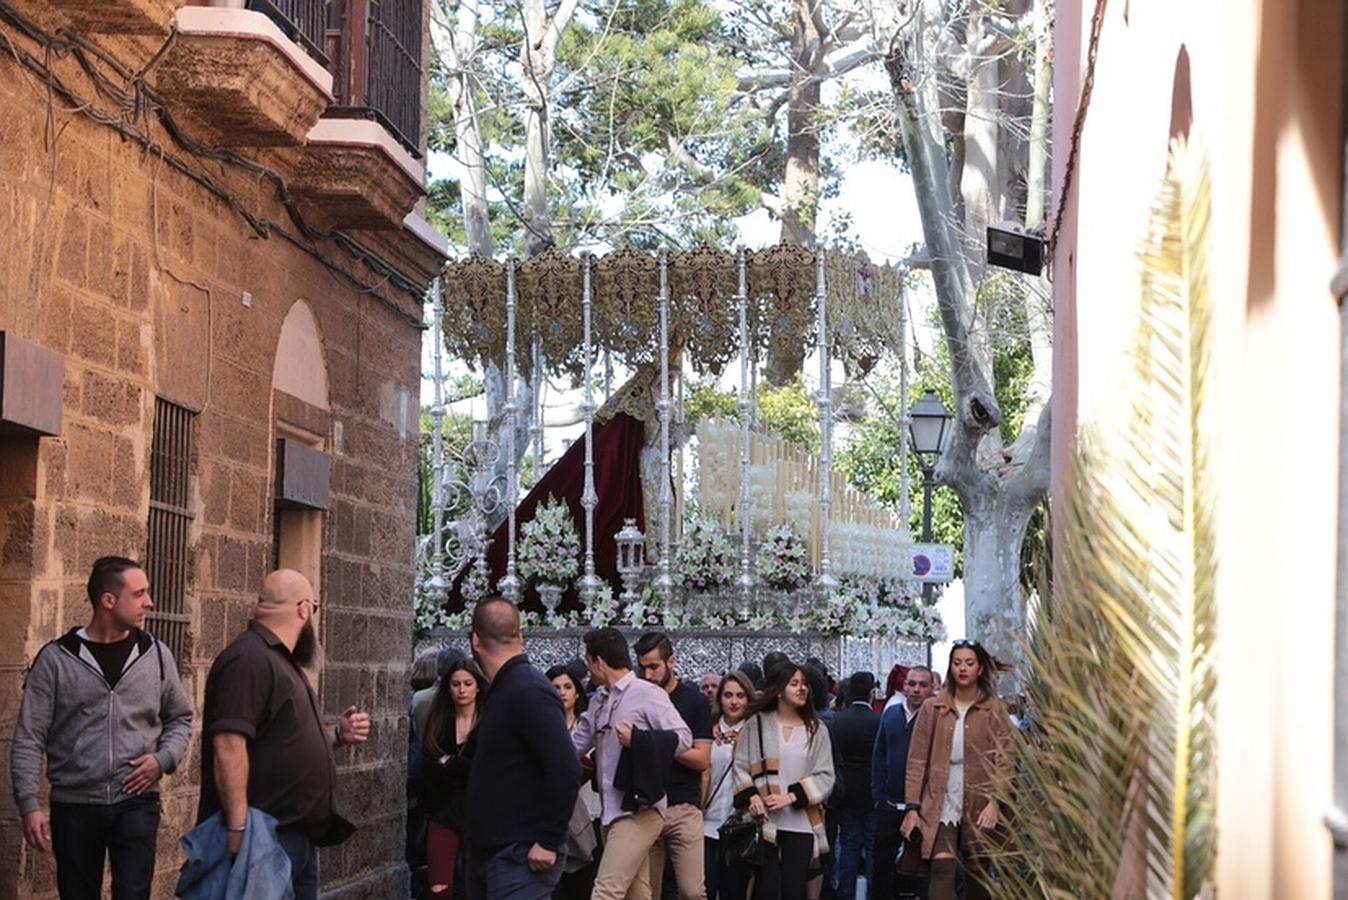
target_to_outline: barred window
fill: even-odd
[[[156,398],[150,473],[151,483],[147,547],[145,557],[146,570],[155,604],[148,617],[150,630],[170,648],[181,670],[185,665],[189,649],[190,619],[186,604],[188,581],[188,539],[192,515],[188,507],[191,472],[193,412],[162,398]]]

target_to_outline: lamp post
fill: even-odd
[[[932,493],[934,485],[934,470],[944,445],[951,416],[933,390],[929,389],[908,411],[909,425],[909,438],[923,475],[923,514],[922,543],[929,543],[932,538]],[[930,605],[933,586],[928,582],[923,584],[923,599],[925,605]]]

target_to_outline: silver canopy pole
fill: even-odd
[[[584,484],[581,502],[584,512],[585,547],[584,573],[578,583],[578,591],[581,601],[589,605],[597,596],[602,583],[595,573],[594,530],[594,512],[598,501],[594,479],[593,424],[595,405],[592,379],[594,363],[594,349],[592,341],[592,256],[587,252],[583,258],[583,293],[582,300],[583,322],[584,372],[583,378],[584,390],[583,410],[585,427],[584,469]]]
[[[507,313],[506,374],[505,380],[506,402],[503,409],[504,419],[507,483],[507,552],[505,573],[498,585],[499,593],[512,602],[519,602],[522,584],[516,572],[516,536],[519,477],[516,449],[516,437],[518,410],[516,384],[516,290],[515,283],[516,261],[512,256],[506,263],[507,285],[506,309]]]
[[[669,312],[668,253],[661,251],[660,258],[659,314],[660,318],[660,365],[661,371],[660,394],[657,406],[660,423],[660,439],[661,455],[657,469],[660,479],[659,503],[660,549],[657,575],[652,586],[660,598],[666,605],[672,596],[673,582],[670,572],[671,564],[671,518],[672,496],[670,480],[670,425],[671,407],[669,373]]]
[[[737,579],[737,587],[746,602],[750,597],[755,585],[751,552],[752,529],[751,462],[751,442],[754,407],[754,386],[751,382],[750,365],[751,343],[748,322],[747,253],[742,247],[738,252],[738,290],[736,298],[740,341],[740,395],[738,403],[741,431],[740,487],[737,512],[740,528],[740,573]]]
[[[820,366],[820,382],[817,400],[820,418],[821,447],[820,456],[820,571],[814,585],[827,598],[839,585],[837,578],[832,574],[830,554],[830,508],[832,500],[831,461],[832,406],[831,389],[831,369],[828,342],[827,319],[827,298],[824,251],[819,248],[816,252],[816,270],[817,348]]]

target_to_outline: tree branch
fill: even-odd
[[[821,82],[842,76],[856,69],[882,58],[882,53],[868,45],[855,48],[842,56],[825,62],[824,67],[818,72],[811,74],[799,82],[802,86],[815,82]],[[789,69],[779,69],[743,76],[739,79],[738,88],[741,92],[750,94],[765,90],[784,87],[792,83],[793,71]]]

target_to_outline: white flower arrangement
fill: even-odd
[[[715,590],[728,584],[732,577],[735,553],[729,537],[719,525],[710,519],[693,519],[686,528],[674,560],[677,577],[685,588],[697,591]]]
[[[517,549],[517,566],[522,577],[535,583],[568,586],[579,572],[580,543],[573,518],[568,507],[553,496],[537,507],[534,518],[521,526],[521,539]]]
[[[414,606],[414,632],[419,638],[438,628],[448,627],[448,615],[442,605],[436,601],[428,594],[418,590],[415,595]]]
[[[460,594],[466,605],[474,604],[485,597],[490,596],[493,590],[489,574],[486,567],[482,566],[478,560],[474,559],[468,565],[468,571],[460,585]]]
[[[619,604],[615,597],[611,586],[605,582],[600,588],[594,600],[589,603],[584,611],[578,615],[589,628],[601,628],[610,626],[619,620]]]
[[[757,553],[757,574],[764,583],[776,590],[788,591],[797,589],[808,583],[812,574],[808,550],[803,539],[792,525],[786,524],[773,527],[764,534]]]

